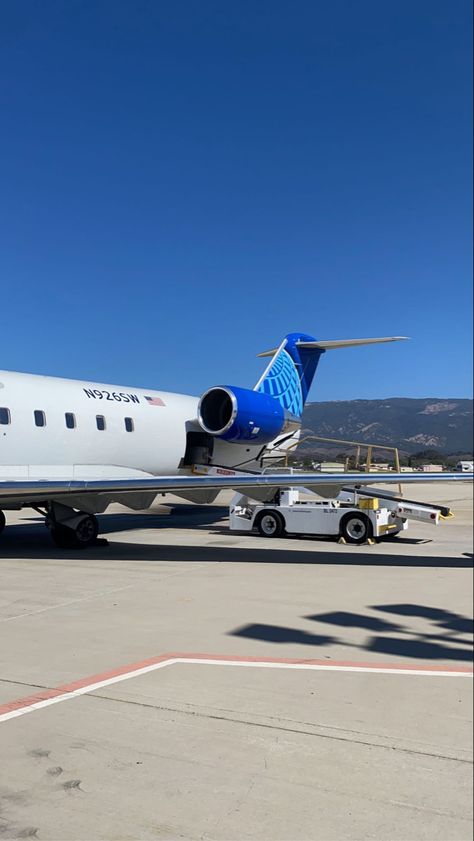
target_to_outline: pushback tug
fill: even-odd
[[[254,501],[247,495],[236,493],[231,502],[229,512],[230,530],[249,532],[256,530],[262,536],[268,538],[282,536],[286,534],[302,536],[335,537],[348,544],[363,544],[387,537],[393,537],[407,529],[409,519],[437,526],[441,520],[453,516],[451,510],[445,506],[422,503],[399,498],[377,488],[343,488],[337,498],[304,500],[298,488],[291,487],[277,491],[272,502],[264,503]]]

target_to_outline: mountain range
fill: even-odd
[[[305,435],[315,435],[397,447],[408,454],[432,448],[442,453],[471,453],[473,446],[473,400],[462,398],[423,398],[417,399],[396,397],[379,400],[360,400],[317,402],[307,404],[304,411],[302,439]],[[307,446],[319,446],[317,441]]]

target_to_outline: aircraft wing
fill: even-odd
[[[239,490],[251,497],[254,491],[261,498],[262,491],[286,487],[303,487],[317,491],[319,486],[356,486],[384,484],[423,484],[430,482],[468,481],[473,479],[473,473],[335,473],[312,473],[235,474],[231,475],[180,475],[139,478],[108,478],[54,479],[0,479],[0,509],[4,499],[9,505],[16,503],[25,505],[55,499],[76,508],[79,497],[83,501],[88,495],[105,496],[111,501],[130,497],[134,495],[152,495],[207,490],[219,491],[225,489]]]

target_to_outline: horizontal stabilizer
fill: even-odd
[[[273,349],[257,354],[257,357],[271,357],[275,355],[278,351],[280,348],[278,347]]]
[[[356,346],[390,342],[402,340],[405,340],[409,337],[401,336],[393,337],[367,338],[340,340],[302,341],[296,341],[295,345],[299,348],[303,348],[308,350],[312,349],[322,351],[340,348],[354,347]],[[270,357],[276,354],[279,348],[275,348],[258,354],[258,357]]]
[[[308,349],[323,350],[327,350],[380,343],[384,343],[402,340],[405,340],[409,337],[401,336],[394,337],[368,338],[357,339],[320,341],[308,342],[297,342],[297,346]]]

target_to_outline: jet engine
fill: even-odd
[[[267,444],[292,425],[297,426],[297,419],[292,419],[277,400],[266,394],[248,389],[231,386],[217,386],[206,391],[201,397],[198,407],[198,420],[204,432],[228,442],[244,444],[252,443]]]

